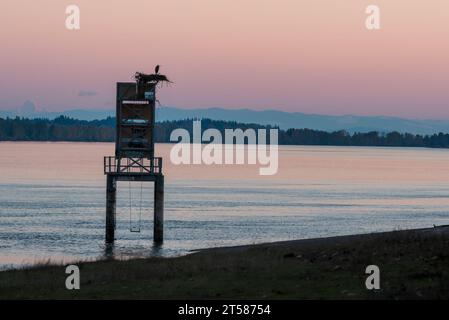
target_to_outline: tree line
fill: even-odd
[[[96,142],[111,142],[115,140],[115,118],[109,117],[103,120],[84,121],[61,116],[53,120],[44,119],[8,118],[4,119],[0,118],[0,141],[73,141]],[[416,147],[449,148],[449,134],[441,133],[429,135],[424,135],[394,132],[382,133],[374,131],[365,133],[357,132],[352,134],[343,130],[331,132],[309,129],[290,129],[286,130],[279,130],[279,145],[312,145],[347,146],[377,146],[400,147]],[[170,135],[173,130],[180,128],[187,129],[192,135],[192,119],[159,122],[155,124],[155,142],[170,143]],[[202,130],[213,128],[218,130],[224,135],[224,129],[270,129],[277,127],[217,120],[203,119],[201,123]]]

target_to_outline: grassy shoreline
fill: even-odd
[[[449,299],[449,226],[431,228],[337,237],[278,242],[264,244],[201,250],[190,255],[173,258],[153,258],[122,261],[108,260],[93,262],[80,262],[81,290],[66,290],[65,285],[65,266],[39,266],[27,269],[0,271],[0,299],[212,299],[236,298],[269,299]],[[380,290],[368,291],[365,286],[365,267],[372,264],[380,266]]]

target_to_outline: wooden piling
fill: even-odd
[[[154,232],[153,237],[155,243],[163,243],[163,237],[164,203],[164,177],[162,174],[156,176],[154,190]]]
[[[107,177],[106,200],[106,235],[105,233],[106,244],[111,244],[114,242],[116,222],[116,181],[113,175],[108,174]]]

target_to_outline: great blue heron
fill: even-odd
[[[160,67],[158,64],[155,68],[155,74],[158,74],[159,73],[159,69]]]

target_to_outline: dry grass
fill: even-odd
[[[449,299],[449,227],[413,231],[398,231],[387,233],[278,243],[232,248],[206,250],[187,256],[175,258],[157,258],[123,261],[112,261],[84,262],[79,264],[81,273],[81,290],[65,290],[65,266],[40,265],[30,269],[0,272],[0,298],[5,299],[17,298],[68,299],[78,298],[97,299],[111,298],[136,299],[254,298],[293,299]],[[381,291],[368,291],[365,287],[365,267],[370,264],[379,265],[381,272]]]

